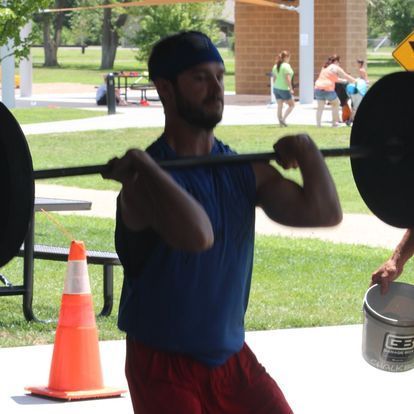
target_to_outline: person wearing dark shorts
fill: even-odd
[[[208,37],[200,32],[188,31],[168,36],[154,45],[148,62],[150,78],[154,83],[164,108],[165,124],[163,133],[145,150],[131,149],[122,157],[111,160],[103,176],[120,182],[122,186],[117,202],[115,246],[124,270],[124,277],[119,310],[118,327],[127,333],[125,370],[135,414],[291,414],[292,410],[279,387],[258,361],[245,342],[244,318],[249,299],[253,262],[256,206],[261,206],[272,219],[286,225],[301,226],[328,226],[338,224],[342,215],[335,187],[321,154],[309,136],[299,135],[281,138],[274,147],[279,154],[278,162],[284,168],[299,167],[304,178],[303,187],[287,179],[273,166],[266,162],[232,164],[163,170],[156,161],[202,156],[226,156],[236,152],[214,136],[214,128],[222,118],[224,98],[224,64],[219,52]]]

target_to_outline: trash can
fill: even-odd
[[[113,73],[109,73],[106,78],[107,88],[107,101],[108,115],[115,114],[116,112],[116,107],[115,86],[115,80],[114,75]]]

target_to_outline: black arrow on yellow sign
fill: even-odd
[[[409,41],[409,43],[411,47],[413,50],[414,53],[414,41]]]

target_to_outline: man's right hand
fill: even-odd
[[[379,284],[381,288],[381,294],[385,294],[388,292],[390,283],[399,277],[403,271],[403,267],[398,267],[396,261],[392,258],[388,260],[374,272],[372,273],[371,282],[371,286],[375,284]]]
[[[120,158],[116,157],[112,159],[108,162],[106,171],[102,173],[102,177],[106,179],[111,179],[119,182],[123,184],[136,178],[136,174],[144,172],[147,168],[156,166],[156,163],[147,152],[137,149],[131,149],[126,152],[124,156]]]

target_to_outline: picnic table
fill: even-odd
[[[116,85],[120,92],[120,94],[124,96],[125,101],[129,100],[127,94],[129,88],[133,90],[139,90],[141,93],[141,97],[140,102],[147,102],[146,92],[149,90],[154,90],[155,88],[154,84],[149,81],[148,74],[143,72],[127,71],[121,71],[119,72],[114,72],[114,77],[116,80]]]
[[[90,210],[92,203],[89,201],[49,198],[45,198],[35,197],[33,217],[30,222],[28,231],[24,241],[23,264],[23,284],[18,286],[11,285],[3,275],[3,280],[7,281],[6,286],[0,288],[0,296],[23,295],[23,313],[27,321],[36,320],[32,308],[34,276],[34,241],[35,213],[42,210],[51,211],[67,211]]]

